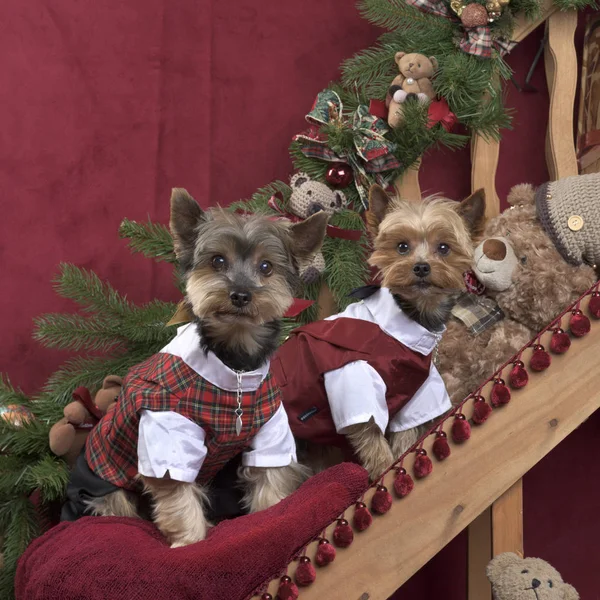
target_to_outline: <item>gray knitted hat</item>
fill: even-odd
[[[564,259],[571,264],[580,265],[584,262],[591,265],[600,265],[600,173],[585,175],[573,176],[544,184],[537,189],[535,196],[537,214],[543,228],[547,234],[553,241]]]

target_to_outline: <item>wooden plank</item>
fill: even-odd
[[[419,181],[419,170],[421,163],[420,158],[415,165],[407,170],[403,175],[398,178],[395,183],[395,187],[400,198],[412,201],[419,201],[421,198],[421,191]]]
[[[540,14],[536,20],[528,20],[522,13],[515,18],[515,26],[512,38],[513,41],[520,42],[545,21],[552,14],[559,9],[553,0],[543,0],[540,4]]]
[[[357,600],[365,593],[370,600],[385,600],[453,538],[517,481],[543,457],[600,407],[600,378],[595,363],[595,357],[600,350],[600,326],[595,325],[588,336],[575,341],[566,355],[553,357],[552,366],[547,372],[539,374],[531,373],[528,387],[514,393],[512,402],[506,407],[496,410],[485,425],[473,428],[471,439],[461,447],[451,443],[452,456],[442,463],[435,463],[433,472],[425,481],[417,481],[413,493],[404,499],[395,501],[391,511],[382,517],[375,516],[372,526],[363,533],[357,533],[351,547],[339,553],[337,560],[325,569],[319,569],[316,583],[301,591],[301,600],[325,598],[341,598]],[[391,487],[392,474],[388,474],[385,484]]]
[[[492,600],[492,595],[491,586],[486,575],[486,567],[492,556],[492,526],[491,509],[488,508],[468,526],[468,561],[467,582],[468,600]]]
[[[322,284],[317,301],[318,307],[318,319],[323,319],[338,312],[336,302],[329,288],[326,283],[322,283]]]
[[[574,36],[577,23],[577,11],[557,11],[550,16],[547,21],[548,42],[545,51],[545,63],[550,96],[550,108],[547,137],[546,155],[550,177],[554,180],[578,174],[578,168],[574,138],[574,106],[578,74],[576,50],[574,44]]]
[[[494,556],[504,552],[513,552],[523,556],[523,480],[521,478],[497,500],[492,504],[492,552]]]
[[[499,214],[500,210],[500,201],[496,192],[495,179],[499,156],[499,142],[495,140],[487,140],[477,134],[472,138],[471,153],[472,166],[471,173],[471,188],[473,191],[484,188],[486,196],[486,217],[489,219]]]

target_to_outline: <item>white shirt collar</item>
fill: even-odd
[[[430,354],[439,342],[445,330],[435,333],[430,331],[406,315],[397,305],[389,289],[382,287],[379,291],[363,301],[376,322],[382,330],[409,348],[424,355]]]
[[[238,391],[238,373],[227,366],[212,352],[205,353],[201,348],[199,335],[195,324],[191,323],[178,328],[176,337],[160,351],[181,358],[186,364],[202,377],[217,387],[226,391]],[[269,372],[270,362],[266,361],[260,368],[254,371],[241,373],[241,391],[246,392],[257,391]]]

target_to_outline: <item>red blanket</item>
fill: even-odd
[[[184,548],[170,549],[163,537],[151,523],[136,519],[87,517],[72,523],[61,523],[33,542],[19,561],[16,578],[16,600],[104,600],[108,599],[147,600],[241,600],[249,597],[261,583],[283,573],[288,563],[298,551],[365,491],[369,481],[365,470],[355,464],[343,463],[311,478],[293,495],[267,511],[223,522],[211,530],[207,540]]]

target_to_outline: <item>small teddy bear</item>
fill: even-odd
[[[86,439],[90,431],[100,419],[114,407],[122,386],[122,380],[119,376],[110,375],[104,378],[102,388],[97,392],[93,402],[87,388],[81,387],[76,389],[73,393],[74,401],[64,407],[64,417],[52,426],[49,433],[49,443],[50,449],[56,456],[63,457],[69,466],[73,466],[85,444]]]
[[[579,600],[580,596],[574,587],[564,582],[559,572],[544,560],[537,558],[522,558],[516,554],[509,552],[496,556],[487,566],[486,573],[491,585],[494,600]]]
[[[327,185],[313,180],[305,173],[299,172],[292,176],[290,182],[292,193],[288,202],[288,209],[290,213],[300,218],[305,219],[318,212],[322,211],[330,215],[347,207],[347,199],[343,192],[336,190],[331,190]],[[325,261],[322,253],[318,252],[310,263],[300,265],[300,277],[305,284],[315,283],[325,269]]]
[[[399,70],[399,74],[393,80],[387,94],[386,103],[388,107],[388,124],[392,127],[396,127],[402,123],[403,119],[402,105],[405,101],[413,98],[422,103],[427,104],[435,99],[436,95],[431,80],[438,67],[438,63],[435,57],[427,57],[421,54],[415,53],[397,52],[394,58]]]
[[[466,327],[463,320],[451,319],[438,350],[439,369],[453,403],[459,402],[472,392],[506,361],[517,352],[562,311],[596,282],[596,273],[592,267],[583,263],[573,264],[567,261],[543,227],[536,208],[536,198],[544,187],[536,189],[528,184],[520,184],[511,189],[507,199],[511,207],[488,222],[485,229],[483,240],[474,251],[473,268],[476,277],[486,288],[484,295],[472,300],[476,304],[466,321],[476,314],[475,332]],[[502,320],[490,319],[491,312],[488,308],[493,303],[504,316]],[[454,316],[461,315],[468,297],[463,296],[453,311]]]

